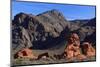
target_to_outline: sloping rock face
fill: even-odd
[[[65,32],[66,32],[70,29],[68,28],[70,24],[69,23],[59,11],[55,10],[50,10],[52,11],[48,11],[43,13],[36,16],[30,14],[20,13],[15,16],[12,22],[12,43],[13,49],[18,51],[19,50],[26,47],[29,48],[31,47],[35,49],[45,49],[49,47],[55,46],[55,45],[63,40]]]
[[[84,26],[87,25],[87,26],[91,26],[96,27],[96,17],[94,18],[89,20],[88,23],[84,24]]]
[[[80,41],[84,41],[84,38],[86,41],[87,37],[89,42],[90,40],[93,41],[94,40],[93,38],[89,40],[89,36],[94,35],[94,37],[95,38],[96,38],[95,35],[96,36],[95,32],[96,34],[96,18],[92,18],[94,19],[86,20],[85,21],[87,22],[81,22],[82,20],[80,22],[81,23],[80,25],[79,22],[78,22],[75,21],[76,23],[74,23],[74,25],[72,23],[70,29],[73,29],[72,25],[73,26],[74,26],[74,30],[70,30],[75,32],[79,35],[80,38]],[[78,26],[77,24],[77,23],[78,23]],[[73,22],[74,22],[74,21],[73,21]]]
[[[89,19],[85,19],[87,20],[74,20],[70,21],[70,28],[71,26],[70,30],[72,31],[77,30],[84,25],[88,23]]]
[[[97,45],[96,44],[96,18],[91,19],[87,24],[84,24],[92,28],[93,31],[91,31],[91,34],[86,36],[84,40],[84,41],[88,42],[93,43],[93,46]],[[89,30],[89,32],[90,32],[90,31]]]

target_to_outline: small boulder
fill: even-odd
[[[49,58],[49,56],[48,52],[44,52],[46,53],[43,53],[37,56],[39,57],[37,58],[38,60],[41,59],[45,59]]]

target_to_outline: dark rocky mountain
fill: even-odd
[[[85,25],[92,28],[93,32],[92,30],[91,34],[84,38],[86,39],[83,40],[88,41],[91,43],[93,43],[94,47],[96,44],[96,18],[92,18],[94,19],[91,19],[88,23],[84,25],[85,27]],[[89,32],[90,32],[90,31],[89,30]]]
[[[77,27],[78,26],[78,29],[74,30],[74,32],[77,32],[79,34],[81,41],[84,41],[84,38],[86,42],[87,41],[86,38],[91,35],[97,35],[95,34],[96,30],[96,24],[95,26],[96,20],[95,22],[96,18],[94,18],[89,20],[85,23],[80,24],[82,25],[78,24],[77,26],[77,22],[76,24],[74,23]],[[94,40],[96,38],[95,36]],[[93,38],[92,39],[93,41]],[[89,39],[88,38],[88,40],[89,40]]]
[[[85,19],[81,20],[74,20],[70,21],[70,28],[71,26],[70,30],[73,31],[78,29],[85,24],[88,23],[89,19],[83,20]]]
[[[94,32],[90,35],[89,35],[86,37],[85,37],[84,41],[88,41],[88,42],[92,43],[92,45],[96,47],[96,31]]]
[[[95,27],[91,25],[87,25],[92,21],[94,23],[96,22],[92,20],[91,19],[88,23],[86,20],[86,23],[82,23],[81,24],[82,20],[80,21],[76,21],[70,22],[65,19],[62,13],[61,13],[57,10],[54,9],[54,10],[47,11],[43,13],[36,15],[37,16],[33,15],[24,13],[20,13],[16,15],[12,21],[12,49],[17,51],[21,49],[22,48],[27,47],[35,49],[45,49],[52,48],[56,46],[57,48],[57,45],[61,47],[61,45],[64,46],[61,44],[59,44],[66,41],[67,37],[70,33],[71,32],[75,32],[79,34],[82,41],[87,37],[87,36],[92,35],[95,30]]]
[[[87,23],[83,26],[87,25],[88,26],[92,26],[96,27],[96,17],[94,18],[89,20],[88,23]]]
[[[73,25],[74,24],[81,26],[87,23],[88,23],[89,19],[82,19],[80,20],[79,19],[70,21]]]
[[[12,22],[12,43],[13,49],[18,50],[24,47],[31,47],[35,49],[35,48],[38,49],[43,49],[54,46],[58,43],[62,41],[64,37],[64,33],[68,31],[69,31],[69,23],[59,11],[55,10],[50,10],[52,11],[48,11],[43,13],[36,16],[30,14],[20,13],[15,16]]]

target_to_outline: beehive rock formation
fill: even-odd
[[[81,54],[80,51],[80,43],[78,35],[76,33],[72,33],[69,39],[68,44],[65,50],[66,54],[67,54],[67,58],[72,58],[76,56]]]
[[[90,43],[86,42],[84,42],[82,46],[83,53],[87,56],[89,57],[94,56],[96,55],[95,50]]]

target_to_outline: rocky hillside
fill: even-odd
[[[63,37],[64,29],[69,30],[68,28],[69,24],[69,23],[59,11],[55,10],[50,10],[52,11],[48,11],[43,13],[36,16],[28,14],[22,13],[17,14],[14,18],[12,22],[12,37],[13,49],[17,49],[16,50],[20,49],[24,47],[29,47],[42,49],[46,48],[51,47],[62,41]]]
[[[93,34],[96,32],[96,18],[92,18],[94,19],[86,20],[81,21],[83,20],[78,20],[77,23],[75,19],[75,21],[72,22],[74,23],[71,23],[71,27],[70,30],[75,32],[80,36],[80,40],[83,41],[84,41],[84,38],[85,40],[88,36],[93,35],[97,36],[95,35],[97,34]],[[84,23],[84,21],[85,21],[85,22]],[[95,39],[95,38],[94,37],[94,39]],[[86,39],[86,41],[87,41],[87,40]]]
[[[70,30],[73,31],[78,29],[87,23],[88,23],[89,19],[85,19],[87,20],[74,20],[70,21],[70,26],[71,26]]]
[[[96,18],[94,18],[90,20],[89,21],[87,24],[84,25],[91,27],[93,31],[92,30],[91,34],[84,38],[86,39],[83,40],[88,41],[94,44],[95,47],[96,43]]]
[[[94,18],[89,20],[88,23],[87,23],[84,25],[96,27],[96,17]]]
[[[24,13],[20,13],[16,15],[12,21],[12,45],[13,49],[17,51],[21,49],[22,48],[26,47],[30,47],[34,49],[46,49],[54,47],[66,40],[68,35],[69,35],[70,32],[75,32],[79,34],[80,36],[80,38],[83,42],[86,37],[91,35],[94,34],[95,30],[95,26],[94,24],[92,25],[91,26],[90,21],[91,23],[95,23],[94,19],[89,21],[88,19],[88,22],[84,23],[81,21],[76,22],[76,21],[71,22],[66,20],[62,13],[61,14],[58,10],[52,9],[54,10],[47,11],[43,13],[36,15],[37,16],[33,15]]]

